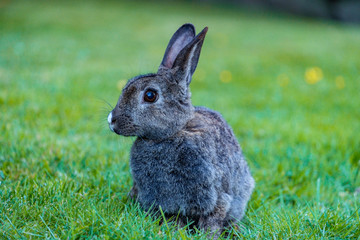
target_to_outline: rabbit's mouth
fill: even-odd
[[[135,136],[138,128],[137,127],[136,125],[130,123],[130,122],[128,119],[117,116],[114,117],[112,113],[113,112],[110,112],[107,119],[109,126],[110,130],[115,133],[119,135],[126,136]]]
[[[116,129],[112,129],[112,131],[119,135],[121,135],[120,131]]]
[[[136,136],[136,134],[131,131],[122,130],[117,128],[110,128],[112,131],[118,135],[124,136],[127,137],[132,136]]]
[[[113,125],[109,124],[109,126],[110,130],[118,135],[124,136],[128,137],[126,136],[135,136],[135,133],[131,132],[133,131],[128,131],[125,129],[120,129]]]

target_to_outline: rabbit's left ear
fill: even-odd
[[[182,49],[176,58],[174,64],[172,68],[178,68],[177,72],[177,76],[179,73],[180,75],[181,80],[177,80],[183,82],[181,81],[185,80],[186,86],[189,86],[192,76],[194,73],[199,60],[201,49],[204,42],[205,36],[209,28],[205,27],[191,42]]]
[[[185,24],[177,30],[171,39],[167,48],[162,62],[159,68],[159,72],[162,68],[171,69],[176,69],[176,79],[178,83],[186,81],[185,82],[187,86],[190,84],[192,76],[197,66],[203,42],[208,29],[206,26],[196,37],[195,35],[195,27],[191,24]]]
[[[164,67],[170,69],[173,67],[175,59],[176,59],[182,49],[194,39],[195,35],[195,28],[192,24],[188,23],[183,25],[174,33],[174,34],[170,40],[170,41],[167,47],[162,61],[159,69],[164,68]]]
[[[172,68],[178,68],[177,73],[178,74],[180,74],[181,80],[179,81],[185,80],[187,87],[190,83],[192,78],[193,73],[194,73],[198,63],[200,54],[204,39],[209,28],[205,27],[192,41],[183,48],[177,56],[175,60]]]

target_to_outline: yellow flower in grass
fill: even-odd
[[[323,78],[323,74],[322,70],[318,67],[311,67],[313,68],[308,68],[305,73],[305,81],[309,84],[314,84],[318,82]]]
[[[227,70],[223,70],[220,74],[220,78],[221,82],[226,83],[227,83],[231,82],[232,78],[232,76],[231,72]]]
[[[335,80],[336,87],[339,89],[343,89],[345,86],[345,81],[343,77],[341,76],[337,76]]]
[[[282,87],[286,87],[289,83],[289,77],[285,74],[280,74],[277,78],[277,80],[278,84]]]
[[[120,90],[121,91],[127,82],[127,80],[123,79],[122,79],[118,81],[117,86],[118,90]]]

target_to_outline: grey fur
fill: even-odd
[[[126,136],[138,136],[132,147],[130,164],[134,182],[130,195],[136,199],[145,210],[156,209],[160,206],[167,216],[179,215],[179,224],[191,219],[197,227],[220,234],[224,227],[231,223],[242,219],[255,184],[239,145],[230,127],[218,112],[202,107],[194,107],[191,103],[189,85],[198,61],[202,44],[206,34],[207,28],[195,37],[195,28],[190,24],[185,24],[175,33],[170,42],[157,74],[143,75],[129,80],[122,93],[116,106],[111,113],[110,128],[118,134]],[[144,93],[149,89],[154,89],[158,94],[157,102],[151,103],[144,101]],[[186,40],[186,44],[179,44],[178,37]],[[171,46],[175,41],[182,49],[173,49],[177,46]],[[167,56],[167,52],[172,52],[171,56]],[[194,38],[189,40],[189,35]]]

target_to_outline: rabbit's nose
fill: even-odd
[[[108,120],[107,118],[108,122],[109,125],[110,123],[110,125],[115,123],[116,122],[116,118],[113,118],[112,113],[111,111],[108,116]]]
[[[110,112],[107,119],[108,123],[109,124],[113,123],[112,120],[112,112]]]
[[[109,126],[110,130],[113,132],[114,132],[113,125],[115,123],[116,119],[113,119],[112,116],[112,112],[110,112],[107,119]]]

